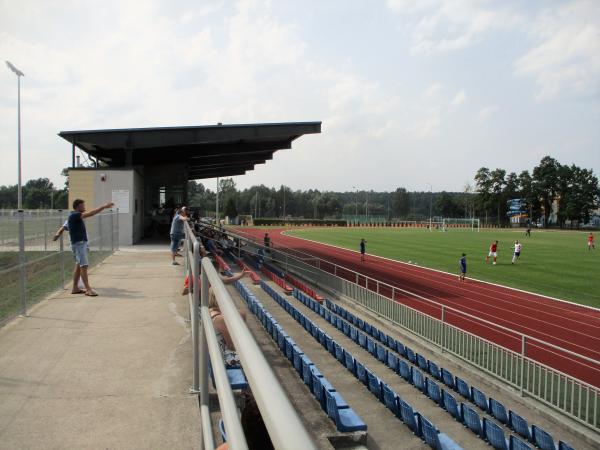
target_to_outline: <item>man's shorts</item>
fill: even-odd
[[[514,254],[516,257],[520,257],[520,252],[514,252]]]
[[[175,235],[171,234],[170,236],[171,240],[171,244],[170,248],[172,253],[176,253],[179,247],[179,245],[181,241],[184,237],[183,235]]]
[[[89,266],[88,255],[88,241],[79,241],[81,242],[71,243],[71,247],[76,263],[81,267],[85,267]]]
[[[487,256],[492,257],[497,257],[497,252],[489,252],[489,255]]]

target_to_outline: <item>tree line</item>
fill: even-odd
[[[66,209],[68,201],[68,189],[66,185],[62,188],[58,188],[47,178],[30,179],[22,188],[22,200],[24,209]],[[18,186],[16,185],[0,185],[0,209],[16,209],[18,205],[17,203],[18,195]]]
[[[562,228],[566,222],[588,223],[593,213],[599,206],[600,190],[597,178],[591,169],[584,169],[573,164],[565,166],[550,156],[545,156],[531,173],[526,169],[519,174],[512,172],[508,173],[503,169],[498,168],[491,170],[486,167],[480,168],[475,175],[477,198],[476,207],[479,215],[489,221],[495,221],[499,224],[505,224],[509,221],[508,210],[508,201],[512,199],[520,199],[522,208],[532,222],[541,222],[547,227],[550,223],[550,217],[556,204],[556,224]]]

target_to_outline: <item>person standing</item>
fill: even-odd
[[[363,262],[365,261],[366,243],[367,242],[363,237],[360,242],[360,248],[361,258],[361,262]]]
[[[98,294],[91,288],[88,277],[88,268],[89,264],[88,259],[88,238],[84,219],[94,216],[103,210],[112,207],[113,203],[109,202],[104,205],[87,212],[85,206],[85,201],[81,199],[75,199],[73,203],[73,210],[68,217],[67,224],[71,243],[71,247],[75,260],[75,266],[73,274],[73,281],[72,294],[83,293],[87,296],[97,296]],[[85,287],[85,291],[78,288],[78,282],[80,277]]]
[[[522,247],[521,243],[517,240],[514,245],[514,254],[512,260],[512,264],[515,264],[518,260],[520,257]]]
[[[527,228],[525,234],[526,237],[530,237],[531,235],[531,225],[532,224],[528,223]]]
[[[263,240],[264,246],[266,248],[266,252],[269,252],[269,250],[271,243],[270,238],[268,233],[265,233]]]
[[[459,261],[459,266],[460,270],[459,281],[461,282],[465,282],[465,278],[467,270],[467,267],[466,254],[462,252],[462,256]]]
[[[595,250],[594,237],[593,233],[590,232],[588,236],[588,250]]]
[[[179,265],[179,263],[175,260],[176,256],[181,256],[177,253],[181,240],[185,238],[184,227],[184,223],[189,219],[187,216],[187,210],[184,205],[180,210],[176,212],[174,216],[172,221],[170,233],[171,245],[170,250],[171,248],[172,265]]]
[[[488,263],[491,256],[492,258],[493,256],[493,265],[496,265],[497,261],[497,250],[498,242],[497,240],[492,242],[490,246],[488,255],[486,258],[486,263]]]

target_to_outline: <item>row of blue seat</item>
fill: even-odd
[[[243,283],[238,280],[235,285],[250,309],[257,317],[267,332],[277,344],[280,349],[292,364],[323,409],[334,422],[338,431],[346,432],[367,431],[367,426],[335,389],[331,383],[322,375],[314,363],[303,353],[298,345],[289,337],[278,323]],[[289,309],[294,307],[282,297],[278,300],[281,305]],[[268,287],[263,281],[260,285]]]
[[[468,405],[458,404],[452,395],[439,388],[435,382],[423,377],[417,369],[408,367],[403,361],[385,348],[387,347],[428,373],[461,395],[535,445],[543,450],[569,450],[573,448],[561,440],[556,446],[551,435],[535,425],[529,426],[526,420],[513,411],[507,409],[499,401],[488,397],[481,391],[473,386],[471,387],[463,380],[430,360],[428,360],[400,342],[362,319],[357,317],[342,307],[326,299],[326,307],[337,316],[329,321],[335,326],[370,352],[375,357],[386,364],[408,381],[412,381],[410,377],[416,377],[416,386],[429,395],[434,401],[453,415],[455,419],[466,425],[484,439],[489,439],[483,426],[484,422]],[[509,448],[511,441],[516,441],[512,445],[518,448],[530,448],[515,437],[505,440],[503,430],[498,427],[502,435],[497,441],[498,448]],[[301,293],[295,294],[296,298],[304,296],[312,310],[318,302]],[[477,419],[470,422],[472,427],[467,423],[462,413],[466,407],[468,418],[474,418],[473,414],[477,415]],[[360,329],[385,346],[379,345],[369,337],[361,334]],[[444,396],[448,397],[447,405]],[[426,383],[432,388],[427,389]],[[351,325],[357,325],[358,330]],[[495,430],[493,435],[499,435]]]
[[[441,432],[423,415],[413,409],[411,405],[404,401],[384,382],[375,376],[366,366],[362,364],[304,314],[294,307],[279,293],[265,283],[261,283],[261,287],[278,303],[304,327],[307,332],[311,335],[372,392],[376,397],[380,401],[408,426],[415,435],[421,438],[434,449],[453,450],[461,450],[460,446],[453,441],[449,436]],[[293,294],[295,298],[303,301],[308,306],[324,318],[329,317],[335,317],[325,308],[317,302],[296,289]]]

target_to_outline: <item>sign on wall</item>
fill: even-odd
[[[120,213],[129,213],[130,190],[112,190],[112,203],[114,203],[114,208],[118,208]]]

